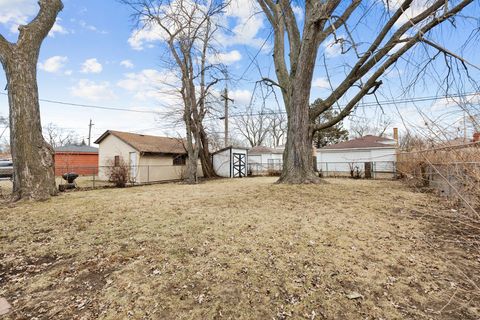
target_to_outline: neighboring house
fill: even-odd
[[[353,167],[357,167],[364,172],[369,169],[374,172],[384,172],[393,173],[395,169],[395,165],[397,156],[397,145],[396,140],[370,135],[363,137],[331,145],[318,149],[316,153],[317,169],[323,172],[331,172],[348,173]]]
[[[55,167],[55,175],[60,176],[66,173],[73,172],[82,175],[98,175],[98,148],[82,145],[68,145],[66,146],[58,147],[54,149],[55,153],[54,155]]]
[[[119,166],[123,163],[129,166],[130,180],[139,183],[143,183],[183,179],[186,171],[186,165],[187,153],[184,147],[184,141],[180,139],[108,130],[97,139],[94,143],[99,144],[99,178],[102,180],[108,180],[109,167],[115,166]],[[203,176],[199,163],[199,176]]]
[[[223,148],[217,151],[212,154],[212,158],[214,170],[218,176],[222,177],[231,178],[243,177],[247,176],[247,170],[248,148],[228,146],[230,147]]]
[[[255,175],[262,174],[266,174],[273,171],[279,171],[282,169],[283,157],[284,148],[279,147],[275,148],[271,148],[263,146],[257,146],[250,149],[248,153],[248,169],[251,174]]]

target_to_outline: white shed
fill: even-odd
[[[247,177],[247,166],[248,148],[230,146],[219,150],[212,154],[213,164],[214,169],[217,174],[222,177],[232,178],[243,177]]]
[[[370,170],[375,173],[389,173],[394,174],[395,170],[397,151],[397,145],[395,140],[371,135],[368,135],[363,137],[343,142],[317,149],[317,169],[327,173],[349,173],[352,168],[358,168],[362,171]]]

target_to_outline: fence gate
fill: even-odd
[[[233,177],[245,177],[246,175],[246,155],[244,154],[237,153],[233,153]]]

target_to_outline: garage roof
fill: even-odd
[[[283,154],[284,150],[284,148],[273,148],[262,146],[255,146],[250,149],[249,154],[252,155],[271,154]]]
[[[395,140],[387,138],[369,135],[363,137],[331,145],[321,148],[321,150],[349,149],[358,149],[379,148],[396,148]]]
[[[66,152],[71,153],[98,153],[98,148],[85,145],[66,145],[68,146],[63,146],[55,148],[55,152],[60,153]]]
[[[148,135],[131,133],[111,130],[108,130],[98,138],[94,143],[99,144],[109,135],[115,136],[138,151],[142,153],[152,153],[175,154],[186,154],[186,152],[183,139]]]

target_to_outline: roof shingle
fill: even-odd
[[[331,145],[326,146],[320,149],[323,150],[338,149],[345,149],[380,148],[395,148],[395,140],[371,135],[368,135],[363,137]]]
[[[68,146],[63,146],[55,148],[55,152],[59,152],[78,153],[98,153],[98,148],[85,145],[66,145]]]
[[[252,155],[271,154],[281,154],[284,152],[284,148],[272,148],[264,146],[255,146],[250,149],[249,154]]]
[[[153,153],[176,154],[187,154],[184,145],[184,140],[177,138],[173,138],[156,136],[139,134],[117,131],[112,130],[108,130],[94,142],[97,144],[101,143],[109,134],[115,136],[135,149],[140,152],[145,153]]]

